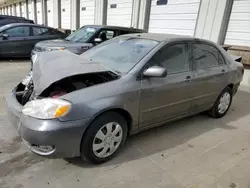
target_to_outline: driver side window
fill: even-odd
[[[25,37],[29,36],[30,30],[31,29],[27,26],[21,26],[17,27],[11,28],[5,31],[5,32],[3,33],[8,34],[9,37]]]
[[[154,63],[167,69],[168,74],[173,74],[178,73],[185,72],[190,70],[189,51],[189,45],[187,44],[174,44],[162,50],[153,61],[154,61]]]

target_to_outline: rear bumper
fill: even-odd
[[[22,107],[16,99],[15,94],[15,90],[7,95],[6,100],[8,112],[9,119],[11,123],[17,130],[19,134],[25,142],[24,143],[34,152],[40,155],[55,158],[60,158],[75,157],[80,155],[80,150],[81,140],[84,133],[88,125],[89,119],[84,119],[73,121],[62,122],[57,119],[47,120],[42,120],[23,115],[22,112]],[[53,148],[53,150],[46,152],[42,151],[38,149],[39,146],[44,147],[49,146]]]

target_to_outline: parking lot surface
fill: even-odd
[[[249,176],[250,172],[250,94],[245,90],[238,91],[234,99],[231,107],[227,115],[221,119],[213,119],[203,114],[194,116],[189,118],[156,128],[144,132],[129,138],[125,146],[115,158],[107,163],[100,165],[91,165],[77,158],[71,159],[49,159],[43,158],[32,153],[22,144],[21,139],[8,121],[7,114],[5,107],[4,96],[9,91],[27,74],[30,66],[28,60],[15,60],[13,61],[0,61],[0,156],[0,188],[43,188],[47,187],[56,188],[76,188],[80,187],[89,188],[112,188],[116,187],[121,188],[125,187],[148,188],[162,187],[173,188],[181,188],[185,187],[200,188],[238,188],[250,188],[250,182]]]

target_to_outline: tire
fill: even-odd
[[[231,105],[233,96],[232,91],[232,89],[228,87],[226,87],[220,94],[214,104],[212,109],[209,111],[209,115],[212,117],[216,118],[220,118],[224,116],[227,112],[229,109]],[[221,104],[221,100],[223,96],[227,96],[225,95],[229,96],[228,106],[223,109],[225,110],[221,110],[219,106]]]
[[[114,112],[106,112],[95,119],[89,126],[87,130],[83,136],[81,146],[81,155],[82,159],[86,160],[91,163],[96,164],[104,163],[114,157],[120,149],[124,144],[127,138],[128,126],[126,121],[123,116],[118,113]],[[115,137],[112,135],[116,133],[115,130],[119,130]],[[103,152],[104,154],[106,150],[106,154],[101,155]],[[101,145],[101,149],[95,149],[100,147]],[[97,146],[98,147],[94,147],[94,145]],[[105,136],[110,135],[112,136]],[[109,147],[109,149],[106,148]],[[103,139],[98,139],[101,138]]]

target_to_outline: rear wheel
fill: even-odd
[[[124,117],[117,113],[113,112],[108,112],[101,115],[91,124],[86,132],[83,137],[81,145],[81,154],[82,158],[92,163],[96,164],[105,162],[112,158],[118,151],[122,146],[126,140],[127,136],[127,123],[124,118]]]
[[[217,118],[223,117],[227,112],[229,109],[231,105],[232,99],[232,89],[228,87],[227,86],[221,93],[214,104],[213,108],[211,109],[209,113],[212,117]]]

